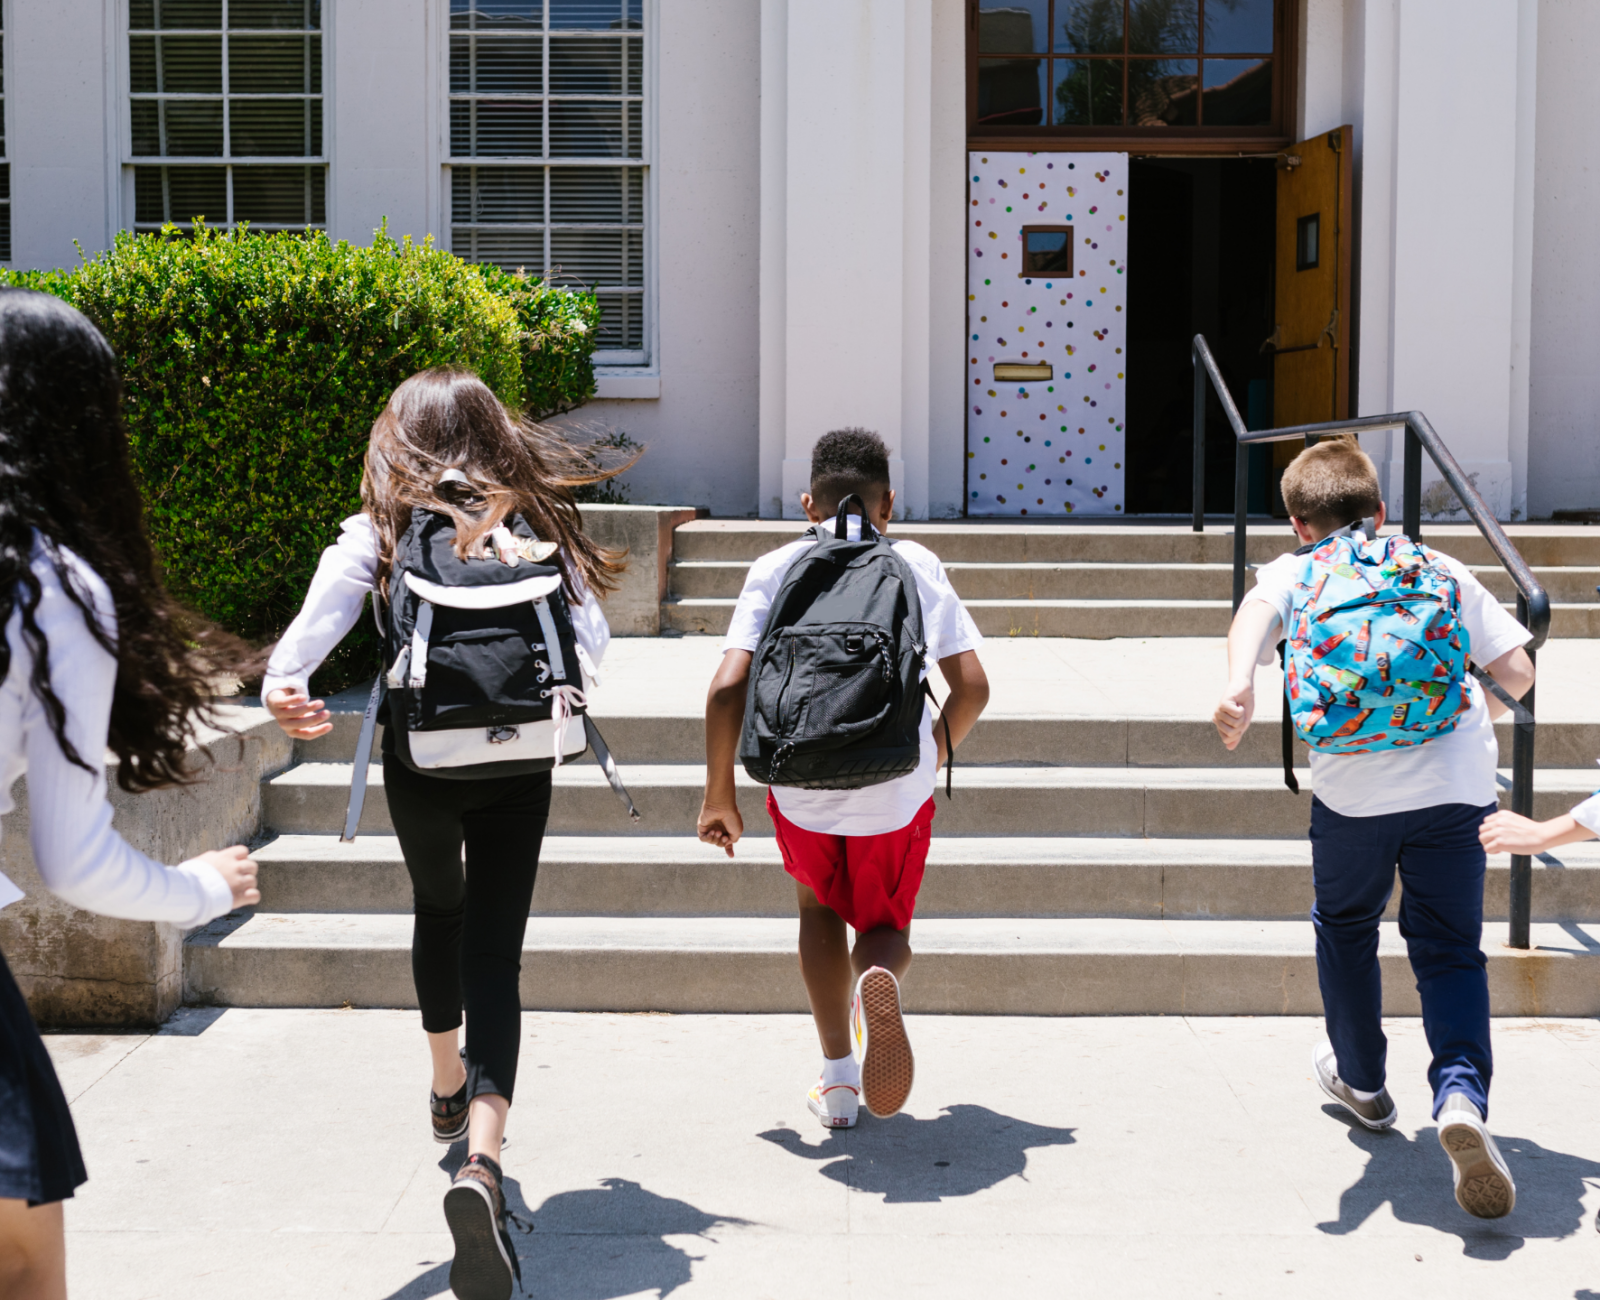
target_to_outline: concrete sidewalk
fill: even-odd
[[[906,1114],[829,1135],[803,1105],[819,1056],[809,1017],[529,1014],[505,1161],[513,1207],[536,1225],[517,1240],[529,1296],[558,1300],[678,1295],[737,1298],[933,1296],[1280,1297],[1599,1296],[1600,1023],[1496,1020],[1497,1075],[1492,1123],[1518,1184],[1517,1210],[1498,1224],[1469,1219],[1452,1201],[1449,1168],[1428,1115],[1425,1044],[1418,1021],[1391,1021],[1390,1085],[1401,1112],[1396,1131],[1373,1135],[1338,1119],[1308,1074],[1320,1021],[1305,1019],[913,1017],[918,1079]],[[433,1145],[425,1118],[426,1055],[415,1012],[185,1009],[158,1035],[69,1035],[48,1040],[72,1102],[92,1179],[67,1207],[71,1291],[78,1300],[329,1297],[412,1300],[446,1294],[450,1247],[439,1200],[463,1151]]]

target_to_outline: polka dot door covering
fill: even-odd
[[[975,152],[969,155],[967,388],[967,509],[972,516],[1119,514],[1123,512],[1126,343],[1127,154],[1116,153]],[[1073,253],[1071,277],[1026,277],[1023,271],[1023,226],[1071,226]],[[999,383],[994,367],[1005,364],[1050,364],[1052,378]]]

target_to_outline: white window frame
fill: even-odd
[[[134,34],[131,24],[131,0],[106,0],[113,12],[114,47],[107,62],[113,70],[119,184],[114,194],[116,228],[138,232],[135,169],[139,167],[176,166],[224,169],[226,179],[227,219],[206,219],[209,228],[232,229],[233,175],[234,166],[321,166],[324,172],[322,221],[305,223],[273,223],[250,221],[250,230],[263,232],[312,230],[331,231],[334,226],[334,195],[332,151],[334,97],[331,88],[333,61],[333,9],[338,0],[321,0],[321,57],[322,151],[317,156],[237,156],[227,151],[231,145],[225,110],[223,155],[177,159],[133,154],[130,37]],[[222,67],[224,105],[231,102],[228,59],[225,51]],[[285,96],[262,94],[261,98],[281,98]],[[250,28],[250,35],[262,34]],[[143,223],[147,232],[152,223]]]
[[[639,161],[608,158],[544,158],[545,166],[635,166],[643,170],[643,260],[642,347],[638,349],[600,349],[592,356],[602,396],[656,396],[658,345],[658,168],[655,163],[658,142],[659,18],[661,0],[642,0],[642,60],[641,147]],[[443,161],[439,212],[440,244],[453,252],[453,167],[496,166],[494,158],[456,158],[451,151],[450,0],[435,0],[432,28],[436,48],[435,67],[441,92],[434,97],[439,109],[439,156]],[[608,375],[646,380],[645,386],[605,384]],[[607,388],[620,388],[614,395]]]

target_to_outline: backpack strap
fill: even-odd
[[[353,765],[352,779],[341,843],[350,843],[354,841],[364,805],[372,747],[375,733],[376,719],[384,678],[381,671],[376,679],[363,717]]]
[[[1525,731],[1531,731],[1535,724],[1534,715],[1481,667],[1474,663],[1470,667],[1471,674],[1480,681],[1486,691],[1494,696],[1509,709],[1513,716],[1515,727]]]
[[[614,792],[625,806],[632,821],[639,822],[641,817],[620,777],[613,759],[598,729],[589,714],[585,713],[583,717],[586,734],[597,760]]]
[[[549,658],[548,666],[551,674],[557,682],[566,682],[567,673],[555,620],[547,598],[541,597],[532,602],[546,642],[546,651]]]
[[[946,789],[947,801],[952,798],[954,747],[951,741],[948,721],[941,708],[939,714],[945,732],[947,747],[946,773],[947,773]],[[922,690],[932,705],[938,710],[939,703],[927,678],[922,678]]]
[[[1287,656],[1287,639],[1279,642],[1278,649],[1284,682],[1281,719],[1281,738],[1283,773],[1286,787],[1293,793],[1298,794],[1300,790],[1293,766],[1294,755],[1293,746],[1294,735],[1288,691]]]

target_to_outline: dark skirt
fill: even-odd
[[[0,953],[0,1198],[24,1199],[32,1206],[68,1199],[87,1178],[71,1115],[51,1060],[24,999],[4,959]]]

